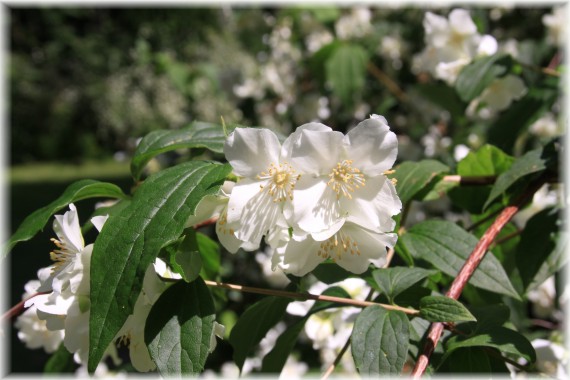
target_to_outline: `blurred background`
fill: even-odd
[[[426,9],[413,7],[359,8],[290,6],[285,8],[237,5],[214,7],[158,8],[14,7],[7,10],[8,55],[9,178],[10,234],[28,214],[56,199],[70,183],[85,177],[117,183],[126,192],[130,191],[129,159],[140,137],[156,129],[177,129],[195,121],[235,123],[250,126],[262,126],[287,134],[303,123],[318,120],[342,132],[374,113],[384,115],[400,140],[399,161],[434,157],[454,167],[461,149],[474,149],[484,144],[487,121],[466,118],[466,108],[452,88],[414,68],[414,56],[425,47],[423,21]],[[552,12],[552,7],[519,8],[511,6],[469,9],[479,31],[495,36],[501,49],[523,62],[540,67],[547,67],[557,51],[542,17]],[[11,288],[9,301],[13,305],[20,300],[25,282],[35,277],[37,269],[49,265],[52,231],[49,225],[37,238],[17,246],[11,254]],[[47,357],[42,350],[27,350],[12,329],[11,372],[42,372]],[[227,259],[226,276],[242,273],[239,283],[259,285],[265,281],[261,271],[240,271],[237,268],[258,267],[254,256]],[[232,351],[224,342],[210,361],[223,362]],[[83,200],[79,209],[82,222],[87,219],[95,203]],[[431,10],[446,15],[450,8],[438,8]],[[538,73],[524,72],[530,81]]]

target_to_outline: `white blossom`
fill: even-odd
[[[412,67],[413,71],[417,73],[424,71],[430,72],[436,78],[446,81],[449,85],[453,85],[460,71],[476,57],[495,54],[497,50],[497,41],[490,35],[481,36],[477,31],[476,27],[467,10],[461,9],[453,9],[447,18],[435,14],[431,12],[426,12],[423,24],[424,26],[426,47],[422,52],[414,57]]]
[[[542,19],[543,24],[547,27],[547,41],[551,44],[557,46],[561,46],[564,42],[563,38],[565,35],[565,29],[567,24],[566,9],[565,7],[555,7],[552,13],[544,15]]]
[[[43,348],[47,353],[51,353],[55,352],[63,340],[64,334],[64,330],[58,330],[52,331],[47,328],[46,321],[38,318],[36,305],[32,305],[27,309],[16,319],[15,328],[18,329],[18,337],[29,349]],[[36,294],[37,290],[40,286],[40,281],[36,280],[31,280],[26,283],[25,288],[25,292],[22,298],[24,300]]]
[[[535,350],[537,357],[535,365],[539,371],[551,376],[553,376],[558,379],[563,379],[568,378],[569,374],[567,369],[569,354],[567,348],[557,343],[544,339],[534,339],[531,343]]]
[[[363,7],[355,7],[347,14],[340,17],[335,24],[335,30],[336,34],[339,39],[344,39],[359,38],[364,36],[371,32],[372,26],[370,22],[371,18],[371,13],[370,9]]]
[[[268,234],[279,226],[284,226],[283,207],[293,199],[293,191],[300,176],[300,172],[291,165],[287,139],[282,147],[274,133],[266,129],[244,128],[237,128],[228,138],[224,147],[224,151],[228,160],[232,166],[236,175],[242,177],[233,188],[228,204],[226,222],[230,233],[240,240],[251,244],[250,248],[257,249],[263,236]]]
[[[470,116],[476,115],[482,118],[489,118],[506,109],[510,106],[512,102],[521,98],[526,94],[527,89],[524,83],[520,77],[513,75],[507,75],[507,76],[495,79],[481,94],[470,103],[466,112]]]
[[[534,122],[529,128],[529,132],[536,136],[546,138],[550,138],[561,134],[561,129],[557,121],[552,113],[549,112]]]

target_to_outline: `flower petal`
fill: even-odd
[[[321,242],[317,242],[309,236],[305,240],[301,241],[290,240],[284,252],[283,261],[280,265],[284,272],[292,274],[296,276],[303,276],[311,271],[325,259],[318,255]]]
[[[308,174],[319,175],[328,174],[340,159],[342,152],[341,148],[342,144],[343,134],[332,130],[312,130],[305,128],[290,142],[291,150],[291,164],[298,172]]]
[[[376,177],[366,178],[366,185],[356,190],[352,199],[341,197],[340,202],[341,212],[347,212],[347,220],[351,222],[378,232],[391,232],[396,224],[391,217],[400,213],[402,206],[401,202],[391,181],[386,176],[378,176]]]
[[[71,252],[78,252],[82,250],[84,246],[84,241],[81,232],[77,210],[73,203],[69,204],[70,211],[68,211],[63,215],[55,215],[55,219],[53,223],[53,228],[60,241],[65,244],[66,249]]]
[[[397,235],[392,233],[390,234],[376,233],[347,222],[341,231],[357,243],[360,254],[346,254],[342,255],[341,259],[337,259],[336,263],[343,268],[353,273],[359,274],[365,272],[371,261],[375,261],[386,256],[386,251],[385,247],[393,247],[396,243],[397,239]]]
[[[298,141],[303,130],[318,131],[332,131],[332,129],[324,124],[315,122],[310,122],[312,123],[307,123],[300,126],[291,134],[285,140],[282,145],[281,152],[281,158],[286,161],[290,161],[292,155],[293,147]]]
[[[228,137],[224,146],[224,152],[228,161],[232,166],[236,175],[251,178],[255,178],[257,174],[267,170],[271,163],[277,164],[279,161],[279,157],[281,146],[275,133],[267,129],[259,128],[236,128]]]
[[[311,233],[319,233],[329,230],[341,217],[336,192],[328,186],[325,177],[312,178],[309,176],[302,176],[296,185],[295,194],[293,201],[293,218],[290,222],[295,226],[304,231]]]
[[[93,224],[98,231],[101,232],[102,229],[109,216],[110,215],[100,215],[92,218],[91,219],[92,224]]]
[[[348,132],[344,139],[346,147],[348,158],[353,161],[353,166],[370,176],[374,176],[379,175],[392,167],[396,159],[398,148],[398,142],[395,133],[391,132],[385,118],[378,115],[373,115],[368,119],[363,121],[354,128]]]
[[[263,182],[244,179],[236,184],[232,192],[228,206],[227,217],[228,224],[236,225],[235,236],[240,240],[259,246],[262,236],[275,226],[279,218],[282,214],[282,208],[280,203],[274,201],[272,196],[266,191],[260,191],[260,186]]]

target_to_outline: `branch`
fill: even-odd
[[[544,182],[544,178],[540,178],[512,205],[505,208],[489,228],[485,232],[475,247],[465,263],[452,283],[450,288],[446,294],[446,296],[454,299],[458,299],[463,289],[478,266],[484,257],[490,246],[502,229],[516,213],[526,200],[536,192]],[[434,350],[440,338],[444,328],[444,324],[440,322],[431,325],[424,348],[417,361],[412,373],[412,377],[416,379],[420,378],[428,366],[430,357]]]
[[[298,299],[304,301],[310,299],[320,301],[325,301],[348,305],[359,307],[365,307],[374,305],[382,307],[388,310],[400,311],[413,316],[418,315],[419,311],[414,309],[401,307],[400,306],[384,304],[374,302],[357,300],[346,298],[323,295],[316,295],[309,293],[298,293],[286,291],[269,289],[258,288],[247,286],[237,285],[205,280],[205,284],[209,286],[222,288],[244,292],[275,296]]]
[[[401,88],[386,74],[378,67],[371,62],[369,62],[367,66],[367,70],[381,83],[385,85],[391,93],[397,97],[401,102],[407,102],[408,100],[407,96]]]
[[[492,175],[488,176],[469,176],[451,175],[447,175],[443,177],[443,181],[459,183],[459,185],[467,186],[480,185],[487,185],[494,184],[496,180],[497,176]]]

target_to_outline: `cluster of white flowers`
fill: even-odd
[[[417,73],[426,71],[432,74],[435,78],[443,80],[453,86],[461,69],[477,57],[492,55],[496,53],[498,45],[494,37],[487,35],[482,36],[477,32],[477,28],[466,9],[455,9],[449,13],[448,19],[430,12],[426,12],[423,24],[425,31],[425,41],[427,45],[423,51],[414,57],[412,69]]]
[[[346,270],[356,273],[363,273],[371,263],[381,266],[386,254],[384,247],[394,247],[398,236],[392,232],[396,222],[391,218],[400,212],[402,205],[391,180],[386,177],[397,156],[397,139],[382,116],[372,115],[345,135],[319,123],[303,124],[281,144],[275,134],[268,129],[238,128],[227,138],[224,151],[237,176],[241,177],[232,190],[227,201],[223,195],[213,200],[209,199],[200,202],[197,213],[187,224],[192,225],[214,213],[219,215],[216,228],[220,242],[232,253],[241,248],[249,251],[258,249],[263,238],[274,250],[272,261],[274,267],[278,266],[288,273],[301,276],[309,272],[322,262],[330,258]]]
[[[346,14],[339,18],[335,24],[335,31],[338,38],[343,40],[362,37],[368,34],[373,30],[371,22],[370,24],[372,14],[369,8],[363,7],[356,7],[351,9],[350,13]]]
[[[19,330],[18,337],[30,348],[44,348],[47,353],[53,353],[62,342],[67,350],[74,355],[74,361],[83,366],[87,363],[89,348],[90,284],[90,267],[93,244],[85,245],[80,226],[78,214],[75,205],[69,204],[70,210],[63,215],[55,215],[53,227],[58,239],[52,239],[57,248],[51,252],[51,257],[55,264],[37,271],[39,280],[30,281],[26,286],[25,303],[26,311],[18,317],[15,326]],[[149,266],[144,277],[142,290],[135,304],[133,313],[128,318],[116,336],[117,341],[128,346],[132,365],[137,371],[146,372],[156,368],[144,341],[144,330],[145,322],[153,304],[172,282],[168,283],[161,280],[160,277],[173,278],[169,276],[168,269],[158,258],[154,266]],[[104,356],[110,356],[116,365],[120,363],[115,345],[111,343]],[[100,232],[108,216],[96,216],[90,220]],[[223,335],[223,327],[215,323],[215,335]],[[213,333],[210,346],[211,351],[215,347],[216,341]]]

